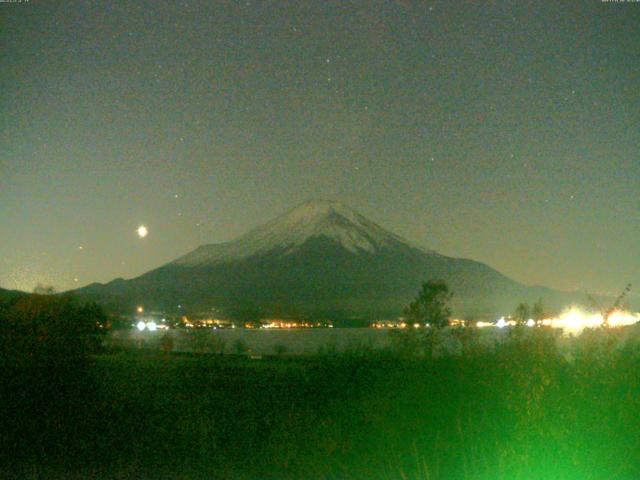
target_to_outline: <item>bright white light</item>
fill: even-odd
[[[585,328],[596,328],[603,325],[603,317],[600,313],[584,312],[576,307],[572,307],[562,313],[559,317],[546,320],[543,322],[557,328],[562,328],[565,333],[579,333]],[[608,321],[610,327],[618,327],[627,325],[631,325],[640,321],[640,314],[622,311],[615,311],[609,316]]]
[[[542,326],[561,329],[563,330],[564,334],[579,334],[586,328],[595,328],[602,327],[604,322],[602,314],[591,312],[585,312],[574,306],[567,309],[556,317],[543,319],[539,322]],[[640,313],[635,313],[627,311],[616,310],[609,316],[608,321],[609,327],[613,328],[618,327],[631,325],[640,322]],[[480,328],[487,327],[493,327],[502,328],[516,325],[515,320],[508,320],[503,316],[494,323],[488,322],[477,322],[476,326]],[[525,324],[529,327],[533,327],[537,324],[533,319],[529,319]]]
[[[146,226],[144,225],[140,225],[137,230],[137,233],[139,238],[143,238],[147,236],[148,234],[148,230]]]
[[[156,331],[157,327],[156,323],[152,321],[146,324],[147,329],[150,331]]]
[[[139,331],[143,331],[146,327],[146,325],[144,321],[140,321],[136,324],[136,327]]]
[[[552,325],[558,328],[562,328],[565,333],[578,333],[585,328],[593,328],[601,326],[602,322],[602,317],[600,314],[592,313],[585,313],[576,307],[572,307],[572,308],[564,312],[557,318],[552,319]]]
[[[640,314],[622,311],[615,311],[609,316],[608,320],[609,326],[614,327],[629,325],[635,324],[640,321]]]

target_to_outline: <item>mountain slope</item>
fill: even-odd
[[[0,288],[0,302],[8,301],[20,296],[29,295],[27,294],[29,293],[16,290],[8,290]]]
[[[547,289],[524,287],[484,264],[470,260],[447,257],[411,244],[341,204],[327,201],[310,201],[231,242],[202,246],[170,263],[131,280],[118,279],[105,285],[93,284],[77,292],[126,308],[141,303],[149,307],[172,311],[178,308],[199,311],[215,309],[233,317],[293,316],[367,319],[397,316],[408,301],[412,299],[422,282],[428,279],[445,279],[455,293],[454,302],[456,313],[487,317],[510,312],[518,301],[532,301],[541,295],[553,302],[564,295]]]
[[[408,242],[385,230],[369,220],[339,203],[319,200],[307,202],[284,215],[264,225],[253,230],[232,242],[201,246],[194,251],[176,260],[172,264],[177,266],[198,267],[211,266],[227,261],[239,260],[268,253],[277,250],[286,256],[305,244],[311,238],[322,237],[333,241],[352,253],[368,252],[373,253],[383,249],[397,247]]]

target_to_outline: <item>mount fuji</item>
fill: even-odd
[[[425,280],[440,279],[447,281],[454,293],[454,313],[478,318],[510,313],[518,302],[535,300],[541,296],[551,307],[569,295],[542,287],[527,287],[508,278],[485,264],[471,260],[448,257],[413,244],[390,232],[339,202],[310,201],[232,241],[224,243],[204,245],[165,265],[130,280],[117,279],[106,284],[93,284],[76,291],[79,295],[90,296],[119,310],[129,310],[137,304],[170,312],[181,306],[182,311],[199,312],[215,310],[231,318],[246,319],[279,316],[284,317],[329,319],[340,322],[397,317]]]
[[[210,266],[229,261],[268,254],[273,251],[283,256],[292,255],[302,248],[310,239],[321,238],[354,254],[375,254],[386,249],[400,248],[408,244],[408,242],[386,230],[340,203],[321,200],[317,200],[304,203],[286,214],[266,224],[251,231],[235,241],[222,244],[205,245],[171,263],[175,265],[195,267]]]

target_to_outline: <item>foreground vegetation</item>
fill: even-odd
[[[66,355],[58,348],[44,348],[54,334],[38,335],[27,350],[10,349],[12,330],[1,329],[3,341],[0,456],[3,478],[89,478],[356,479],[640,479],[640,354],[636,342],[620,343],[617,331],[590,331],[574,342],[570,355],[560,353],[553,333],[544,329],[514,330],[508,340],[489,348],[477,345],[469,328],[462,336],[462,354],[441,356],[432,349],[435,339],[402,332],[388,352],[360,350],[309,357],[276,356],[254,360],[242,355],[187,355],[142,351],[92,351],[92,343],[66,341],[74,355]],[[44,300],[30,313],[32,327],[48,308]],[[84,306],[70,304],[61,310],[72,317]],[[0,312],[5,328],[15,305]],[[89,335],[91,321],[75,333]]]

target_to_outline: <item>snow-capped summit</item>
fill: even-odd
[[[453,309],[456,314],[472,313],[490,318],[510,309],[519,302],[544,298],[545,305],[563,305],[576,302],[565,294],[538,287],[525,287],[484,264],[472,260],[448,257],[413,245],[338,202],[315,200],[304,204],[230,242],[202,246],[180,258],[129,280],[116,280],[104,285],[93,284],[76,292],[129,309],[141,304],[182,314],[188,309],[193,312],[209,311],[214,308],[228,317],[243,320],[255,318],[307,318],[330,319],[352,325],[353,319],[364,322],[379,318],[395,318],[412,299],[423,282],[430,279],[445,280],[455,293]]]
[[[294,251],[310,239],[322,237],[333,241],[352,253],[375,252],[384,248],[403,244],[408,246],[408,242],[389,232],[348,207],[338,202],[325,200],[310,200],[274,220],[247,233],[236,240],[220,244],[205,245],[174,261],[173,265],[190,266],[206,266],[249,257],[277,250],[285,255]]]

